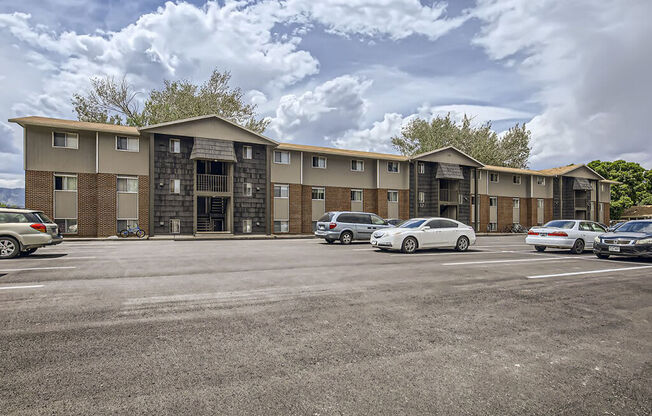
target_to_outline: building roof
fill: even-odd
[[[73,130],[94,131],[139,136],[139,132],[136,127],[103,123],[99,123],[79,121],[53,118],[36,116],[27,116],[29,117],[12,118],[7,121],[16,123],[22,126],[39,126],[56,128],[64,130],[66,129]]]
[[[283,150],[307,152],[329,154],[355,157],[402,161],[408,161],[407,157],[401,155],[380,153],[333,148],[289,143],[280,143],[278,147],[279,150]]]
[[[621,217],[631,217],[642,218],[640,217],[652,218],[652,205],[643,205],[639,206],[633,206],[627,209],[622,213]]]
[[[498,166],[490,165],[485,165],[483,169],[485,170],[501,172],[519,174],[529,175],[544,176],[552,176],[552,175],[539,171],[527,169],[507,167]]]
[[[575,170],[579,169],[583,167],[587,169],[593,173],[597,176],[603,181],[606,179],[603,177],[594,170],[588,166],[584,164],[571,164],[571,165],[553,168],[541,170],[538,172],[546,173],[552,176],[556,176],[563,175],[567,174]]]
[[[467,154],[458,149],[453,146],[448,146],[441,148],[415,155],[410,157],[411,160],[416,160],[421,158],[448,150],[452,150],[458,153],[476,164],[476,167],[483,167],[484,165],[480,162]]]
[[[614,184],[619,185],[623,183],[618,181],[605,179],[600,181],[602,183]]]

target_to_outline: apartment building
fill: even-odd
[[[316,221],[326,212],[336,210],[370,211],[386,218],[404,218],[422,216],[444,216],[471,224],[479,231],[501,231],[515,223],[529,227],[556,218],[583,218],[609,222],[610,183],[585,165],[575,165],[538,171],[486,166],[455,148],[449,147],[410,157],[278,142],[214,115],[209,115],[139,128],[32,116],[10,119],[24,128],[24,164],[27,207],[42,210],[56,221],[65,234],[81,236],[107,236],[137,224],[151,235],[176,234],[227,233],[239,234],[310,233]]]

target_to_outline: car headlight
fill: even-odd
[[[637,240],[635,244],[652,244],[652,238],[645,238],[643,239]]]
[[[377,231],[379,232],[376,232],[372,235],[376,238],[379,238],[383,236],[384,234],[385,236],[385,233],[381,231]]]
[[[594,239],[594,243],[600,243],[600,237],[598,236],[597,235]]]

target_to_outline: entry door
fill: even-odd
[[[490,224],[491,223],[497,223],[497,197],[490,197],[489,219]]]
[[[520,223],[520,199],[518,198],[513,198],[513,210],[512,221],[515,225]]]
[[[537,199],[537,224],[542,225],[544,221],[544,199]]]

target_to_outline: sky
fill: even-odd
[[[396,0],[313,0],[207,1],[175,2],[116,0],[0,0],[0,187],[23,187],[22,129],[6,119],[31,115],[75,119],[70,100],[73,93],[88,91],[90,76],[123,76],[142,93],[161,86],[164,79],[185,79],[200,83],[215,69],[231,71],[233,86],[241,87],[248,102],[256,104],[260,115],[271,120],[265,134],[278,141],[394,153],[390,140],[414,117],[430,118],[449,113],[458,120],[466,113],[478,125],[490,121],[498,134],[517,123],[526,123],[532,134],[530,167],[536,169],[600,160],[627,159],[652,169],[652,136],[646,122],[652,111],[652,24],[652,0],[468,0],[464,1]]]

